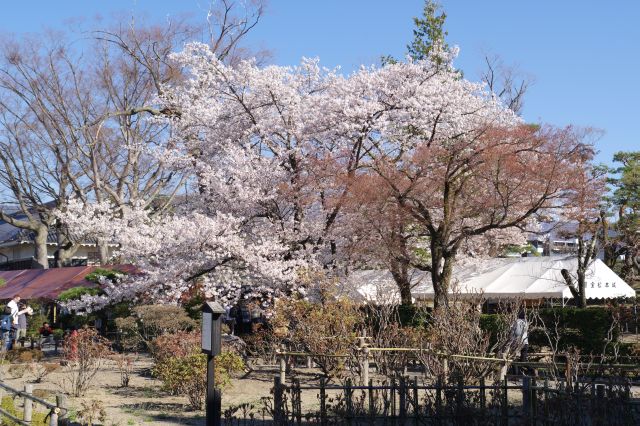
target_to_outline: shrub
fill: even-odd
[[[116,324],[121,333],[121,343],[124,349],[128,350],[132,350],[140,348],[147,349],[152,341],[159,336],[166,334],[173,334],[185,332],[193,330],[198,326],[197,322],[188,316],[184,309],[178,306],[166,305],[144,305],[133,308],[133,315],[128,317],[116,319]]]
[[[173,335],[166,335],[156,338],[152,344],[154,361],[153,373],[163,384],[163,388],[168,392],[175,395],[183,395],[187,396],[190,406],[195,409],[201,409],[206,396],[206,379],[207,357],[201,353],[199,332],[193,332]],[[229,385],[231,376],[235,372],[242,371],[244,363],[238,354],[231,352],[224,352],[216,357],[215,368],[215,378],[217,387],[223,388]]]
[[[58,341],[62,341],[64,337],[64,330],[59,328],[57,328],[53,330],[53,335],[55,340]]]
[[[84,426],[92,426],[98,422],[100,422],[100,424],[104,424],[107,419],[107,414],[104,406],[101,401],[91,400],[93,401],[85,401],[81,402],[80,409],[78,409],[76,413],[76,417],[80,424]]]
[[[83,295],[94,296],[100,294],[101,292],[100,288],[90,287],[86,287],[81,286],[68,289],[64,291],[59,294],[57,300],[61,302],[67,302],[72,300],[76,300],[80,299]]]
[[[139,331],[138,319],[132,316],[127,316],[129,317],[117,318],[116,317],[115,322],[119,338],[118,342],[122,350],[127,351],[135,351],[139,349],[142,349],[146,346],[142,337]]]
[[[367,306],[364,310],[365,315],[366,335],[369,339],[369,344],[375,347],[392,348],[418,347],[421,337],[425,328],[414,325],[403,326],[402,316],[405,315],[406,324],[418,324],[423,322],[424,316],[423,312],[412,306],[402,305],[398,306],[390,305],[382,305],[380,306]],[[411,356],[410,352],[376,351],[371,354],[378,370],[385,375],[401,375]]]
[[[531,330],[529,340],[530,344],[538,346],[548,346],[548,339],[544,332],[544,328],[548,329],[553,328],[552,333],[558,332],[558,350],[567,351],[573,347],[583,354],[599,354],[603,352],[608,341],[612,339],[617,341],[619,332],[617,327],[612,327],[613,322],[612,311],[605,307],[592,307],[588,308],[548,308],[539,310],[538,325]]]
[[[43,379],[53,372],[60,368],[60,363],[32,363],[30,367],[31,373],[32,374],[34,383],[42,383]]]
[[[40,361],[44,356],[41,350],[37,349],[23,348],[15,348],[6,352],[6,359],[11,362],[20,363],[28,363],[36,361]]]
[[[116,282],[118,278],[124,275],[128,275],[125,272],[117,270],[110,270],[101,268],[97,268],[92,272],[84,277],[85,279],[92,282],[99,283],[102,278],[108,279],[113,282]]]
[[[447,364],[444,363],[444,358],[433,353],[475,356],[487,356],[498,351],[511,358],[519,349],[518,345],[513,345],[511,329],[516,320],[521,304],[521,300],[511,300],[500,304],[497,315],[491,316],[482,315],[478,308],[484,300],[481,294],[464,297],[454,291],[450,297],[448,310],[443,308],[432,312],[419,346],[429,350],[419,353],[418,357],[431,376],[447,380],[454,377],[463,378],[467,381],[483,378],[494,372],[495,364],[476,360],[449,358]]]
[[[63,345],[64,355],[68,365],[65,368],[63,378],[63,385],[66,391],[76,397],[82,396],[87,391],[100,368],[103,364],[104,357],[108,356],[111,352],[108,340],[100,336],[95,329],[84,328],[73,333],[66,338]]]
[[[113,356],[113,359],[116,363],[116,365],[120,374],[120,387],[128,387],[129,385],[131,375],[133,371],[134,365],[137,357],[125,354],[117,354]]]
[[[276,335],[289,342],[293,349],[315,354],[349,355],[353,353],[353,349],[357,342],[357,329],[363,325],[362,317],[356,305],[346,300],[326,301],[322,304],[314,304],[300,300],[281,300],[276,306],[276,313],[272,321]],[[326,377],[341,376],[345,370],[345,358],[316,355],[311,357]]]

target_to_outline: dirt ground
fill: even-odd
[[[150,376],[149,371],[153,364],[149,357],[141,355],[135,363],[129,386],[125,388],[120,387],[120,374],[114,361],[106,361],[98,373],[89,391],[81,398],[68,398],[71,419],[84,402],[100,401],[106,410],[108,420],[105,424],[110,426],[123,425],[142,425],[146,424],[163,425],[204,425],[204,412],[191,410],[185,397],[169,395],[161,390],[161,383]],[[55,401],[55,395],[64,392],[66,387],[63,381],[63,374],[58,370],[50,374],[40,383],[34,383],[34,377],[25,364],[2,365],[2,381],[16,389],[23,389],[25,383],[33,383],[35,396],[40,395],[49,401]],[[225,389],[223,399],[223,411],[230,406],[242,404],[253,404],[256,408],[262,406],[259,398],[269,395],[272,384],[272,376],[267,377],[263,374],[256,374],[255,377],[234,380],[231,386]],[[44,362],[49,363],[60,362],[56,357],[47,357]],[[36,405],[35,411],[43,410]]]
[[[152,359],[145,355],[140,355],[135,362],[128,387],[120,387],[120,374],[115,361],[106,360],[92,383],[91,387],[84,397],[79,398],[67,397],[70,418],[74,419],[83,402],[99,401],[106,410],[108,420],[104,424],[109,426],[134,425],[204,425],[205,411],[195,411],[190,408],[186,397],[170,395],[162,390],[160,382],[151,376]],[[244,405],[235,412],[235,416],[242,418],[244,409],[250,408],[257,418],[263,418],[262,409],[264,405],[260,398],[269,396],[273,383],[273,379],[277,372],[275,368],[263,367],[232,380],[231,385],[224,389],[222,399],[222,411]],[[15,389],[23,389],[25,384],[32,382],[35,394],[54,403],[56,394],[66,393],[68,386],[64,383],[62,369],[56,370],[44,378],[41,383],[34,383],[34,375],[29,368],[29,364],[5,364],[0,367],[2,381]],[[303,398],[303,405],[311,409],[319,407],[316,394],[308,391]],[[47,356],[41,363],[59,363],[61,358],[54,356]],[[310,380],[314,374],[302,374],[301,381]],[[36,405],[33,411],[44,411],[43,407]],[[21,406],[21,401],[16,398],[16,406]]]
[[[204,412],[191,410],[185,397],[173,396],[162,391],[160,382],[151,377],[152,360],[147,356],[141,354],[135,362],[129,386],[124,388],[120,386],[120,374],[114,361],[106,361],[96,377],[90,389],[83,398],[68,398],[70,418],[74,419],[83,402],[99,401],[105,408],[108,420],[103,424],[108,426],[123,425],[204,425]],[[260,398],[269,396],[277,370],[269,367],[260,367],[247,375],[234,379],[231,386],[223,390],[222,405],[223,414],[229,407],[237,407],[245,404],[245,408],[251,407],[258,420],[264,417],[261,412],[264,405]],[[56,394],[64,393],[66,389],[60,369],[50,374],[40,383],[34,383],[34,375],[25,364],[3,364],[1,370],[3,383],[21,390],[27,382],[33,384],[34,394],[54,402]],[[314,410],[320,407],[316,391],[303,392],[302,406],[306,409]],[[316,382],[313,370],[300,369],[297,374],[302,383]],[[60,363],[60,358],[50,355],[41,362],[47,363]],[[234,415],[242,417],[243,409],[239,408]],[[633,389],[634,397],[640,395],[640,389]],[[42,411],[37,405],[34,411]]]

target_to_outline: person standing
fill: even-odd
[[[15,295],[7,304],[6,309],[10,317],[10,329],[5,336],[5,347],[8,351],[13,348],[13,343],[15,340],[16,335],[18,326],[18,317],[20,310],[18,305],[21,299],[20,295]]]
[[[22,298],[18,295],[14,295],[14,297],[9,301],[7,305],[7,309],[9,310],[9,315],[11,315],[12,321],[13,324],[17,326],[18,322],[17,316],[20,309],[19,310],[19,305],[18,305],[21,299]]]
[[[18,313],[17,318],[18,322],[17,327],[15,340],[18,341],[22,338],[26,339],[27,331],[27,318],[28,310],[26,305],[22,304],[20,306],[20,310]]]
[[[524,311],[520,311],[516,320],[512,327],[511,334],[511,343],[512,347],[517,354],[518,350],[520,353],[519,362],[526,362],[528,357],[528,350],[529,346],[528,337],[528,323]],[[518,375],[521,369],[516,367],[515,371]]]

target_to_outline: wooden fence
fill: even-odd
[[[26,384],[23,391],[18,390],[0,382],[0,401],[7,392],[12,398],[23,398],[23,407],[22,418],[19,418],[6,410],[0,407],[0,424],[4,424],[3,417],[7,418],[17,424],[26,426],[31,425],[34,404],[38,404],[44,406],[47,412],[48,425],[52,426],[65,425],[67,410],[65,407],[65,397],[62,395],[57,395],[55,404],[37,397],[33,395],[33,385]]]
[[[373,363],[372,354],[376,352],[403,352],[413,354],[429,354],[442,360],[444,377],[449,376],[449,363],[453,361],[486,363],[491,365],[497,379],[504,380],[511,366],[525,368],[536,376],[538,372],[551,371],[566,377],[570,369],[574,369],[583,373],[596,373],[615,372],[618,376],[639,375],[640,371],[640,362],[629,364],[612,364],[600,362],[583,362],[571,363],[571,356],[560,353],[554,354],[550,353],[530,354],[531,357],[540,356],[548,358],[548,361],[518,361],[499,354],[491,356],[449,354],[442,353],[419,348],[381,348],[369,347],[362,342],[352,353],[340,355],[332,354],[317,354],[287,351],[283,348],[275,352],[279,370],[280,383],[286,383],[287,372],[294,359],[305,359],[307,369],[313,367],[314,359],[323,358],[343,358],[359,363],[360,377],[360,384],[369,383],[370,369]],[[634,361],[639,358],[633,356]]]
[[[432,384],[419,383],[417,379],[402,378],[375,383],[371,381],[365,386],[353,385],[349,378],[342,384],[329,385],[323,378],[318,384],[302,384],[295,378],[290,385],[282,384],[279,376],[275,376],[269,413],[275,425],[318,425],[323,426],[339,424],[352,425],[580,425],[631,425],[640,424],[640,404],[630,397],[630,388],[628,382],[579,382],[570,388],[562,384],[554,385],[546,381],[540,382],[530,377],[524,377],[521,383],[511,383],[504,379],[488,385],[482,380],[474,384],[466,384],[461,380],[445,384],[440,382]],[[310,392],[316,394],[317,404],[310,404],[304,394]]]

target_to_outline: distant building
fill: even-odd
[[[0,219],[0,270],[10,270],[29,269],[36,268],[34,236],[33,232],[24,229],[18,228]],[[99,251],[94,241],[87,241],[80,244],[76,252],[73,256],[64,266],[91,266],[100,264]],[[58,247],[58,239],[55,230],[50,230],[47,239],[47,247],[49,263],[49,267],[55,267],[54,255]],[[17,220],[25,216],[21,213],[13,213]]]
[[[556,223],[544,223],[539,234],[531,234],[527,242],[532,245],[539,253],[545,256],[564,255],[576,254],[578,249],[578,242],[577,238],[568,236],[575,232],[575,224],[564,224],[560,226]]]

